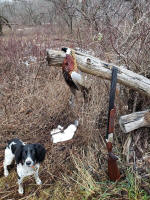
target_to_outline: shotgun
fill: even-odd
[[[109,99],[109,104],[108,119],[107,124],[106,141],[106,145],[108,152],[108,174],[109,178],[111,181],[115,181],[119,179],[120,177],[120,172],[117,165],[117,156],[114,155],[112,151],[112,147],[114,130],[114,122],[116,110],[114,105],[116,89],[117,79],[117,75],[118,69],[115,67],[113,67],[112,70],[112,76],[110,92]]]

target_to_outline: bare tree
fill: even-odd
[[[0,17],[0,35],[4,34],[3,33],[3,26],[5,25],[9,27],[10,28],[11,28],[11,24],[10,26],[9,22],[5,17],[1,16]]]
[[[50,14],[52,10],[51,7],[52,7],[50,3],[49,4],[46,0],[40,1],[41,0],[27,1],[22,0],[18,1],[12,1],[11,3],[7,2],[3,3],[0,3],[0,11],[1,15],[6,17],[9,21],[13,23],[30,25],[46,23],[47,22],[49,22],[49,14]]]
[[[53,8],[55,11],[55,18],[57,21],[57,18],[62,19],[66,23],[69,28],[71,33],[73,32],[73,20],[75,19],[76,15],[76,9],[79,3],[79,1],[77,0],[49,0],[49,2],[53,3]]]

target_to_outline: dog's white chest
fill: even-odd
[[[37,169],[38,167],[39,169],[39,164],[37,164],[33,167],[29,167],[24,164],[23,166],[21,163],[17,165],[17,172],[19,176],[19,177],[23,177],[33,175]]]

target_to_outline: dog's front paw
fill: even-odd
[[[9,174],[8,170],[5,170],[4,172],[4,176],[7,177]]]
[[[23,187],[20,186],[18,190],[18,193],[22,195],[24,192]]]
[[[36,184],[39,185],[43,184],[42,183],[42,180],[41,182],[40,178],[37,178],[36,180]]]

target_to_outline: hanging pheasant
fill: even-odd
[[[62,48],[62,52],[63,50],[66,54],[66,56],[62,65],[62,70],[64,78],[70,89],[73,95],[76,96],[76,91],[79,90],[82,92],[85,102],[87,102],[88,95],[89,91],[84,85],[84,79],[81,74],[78,73],[77,65],[74,51],[69,48]],[[73,99],[71,99],[71,104],[73,104]]]

